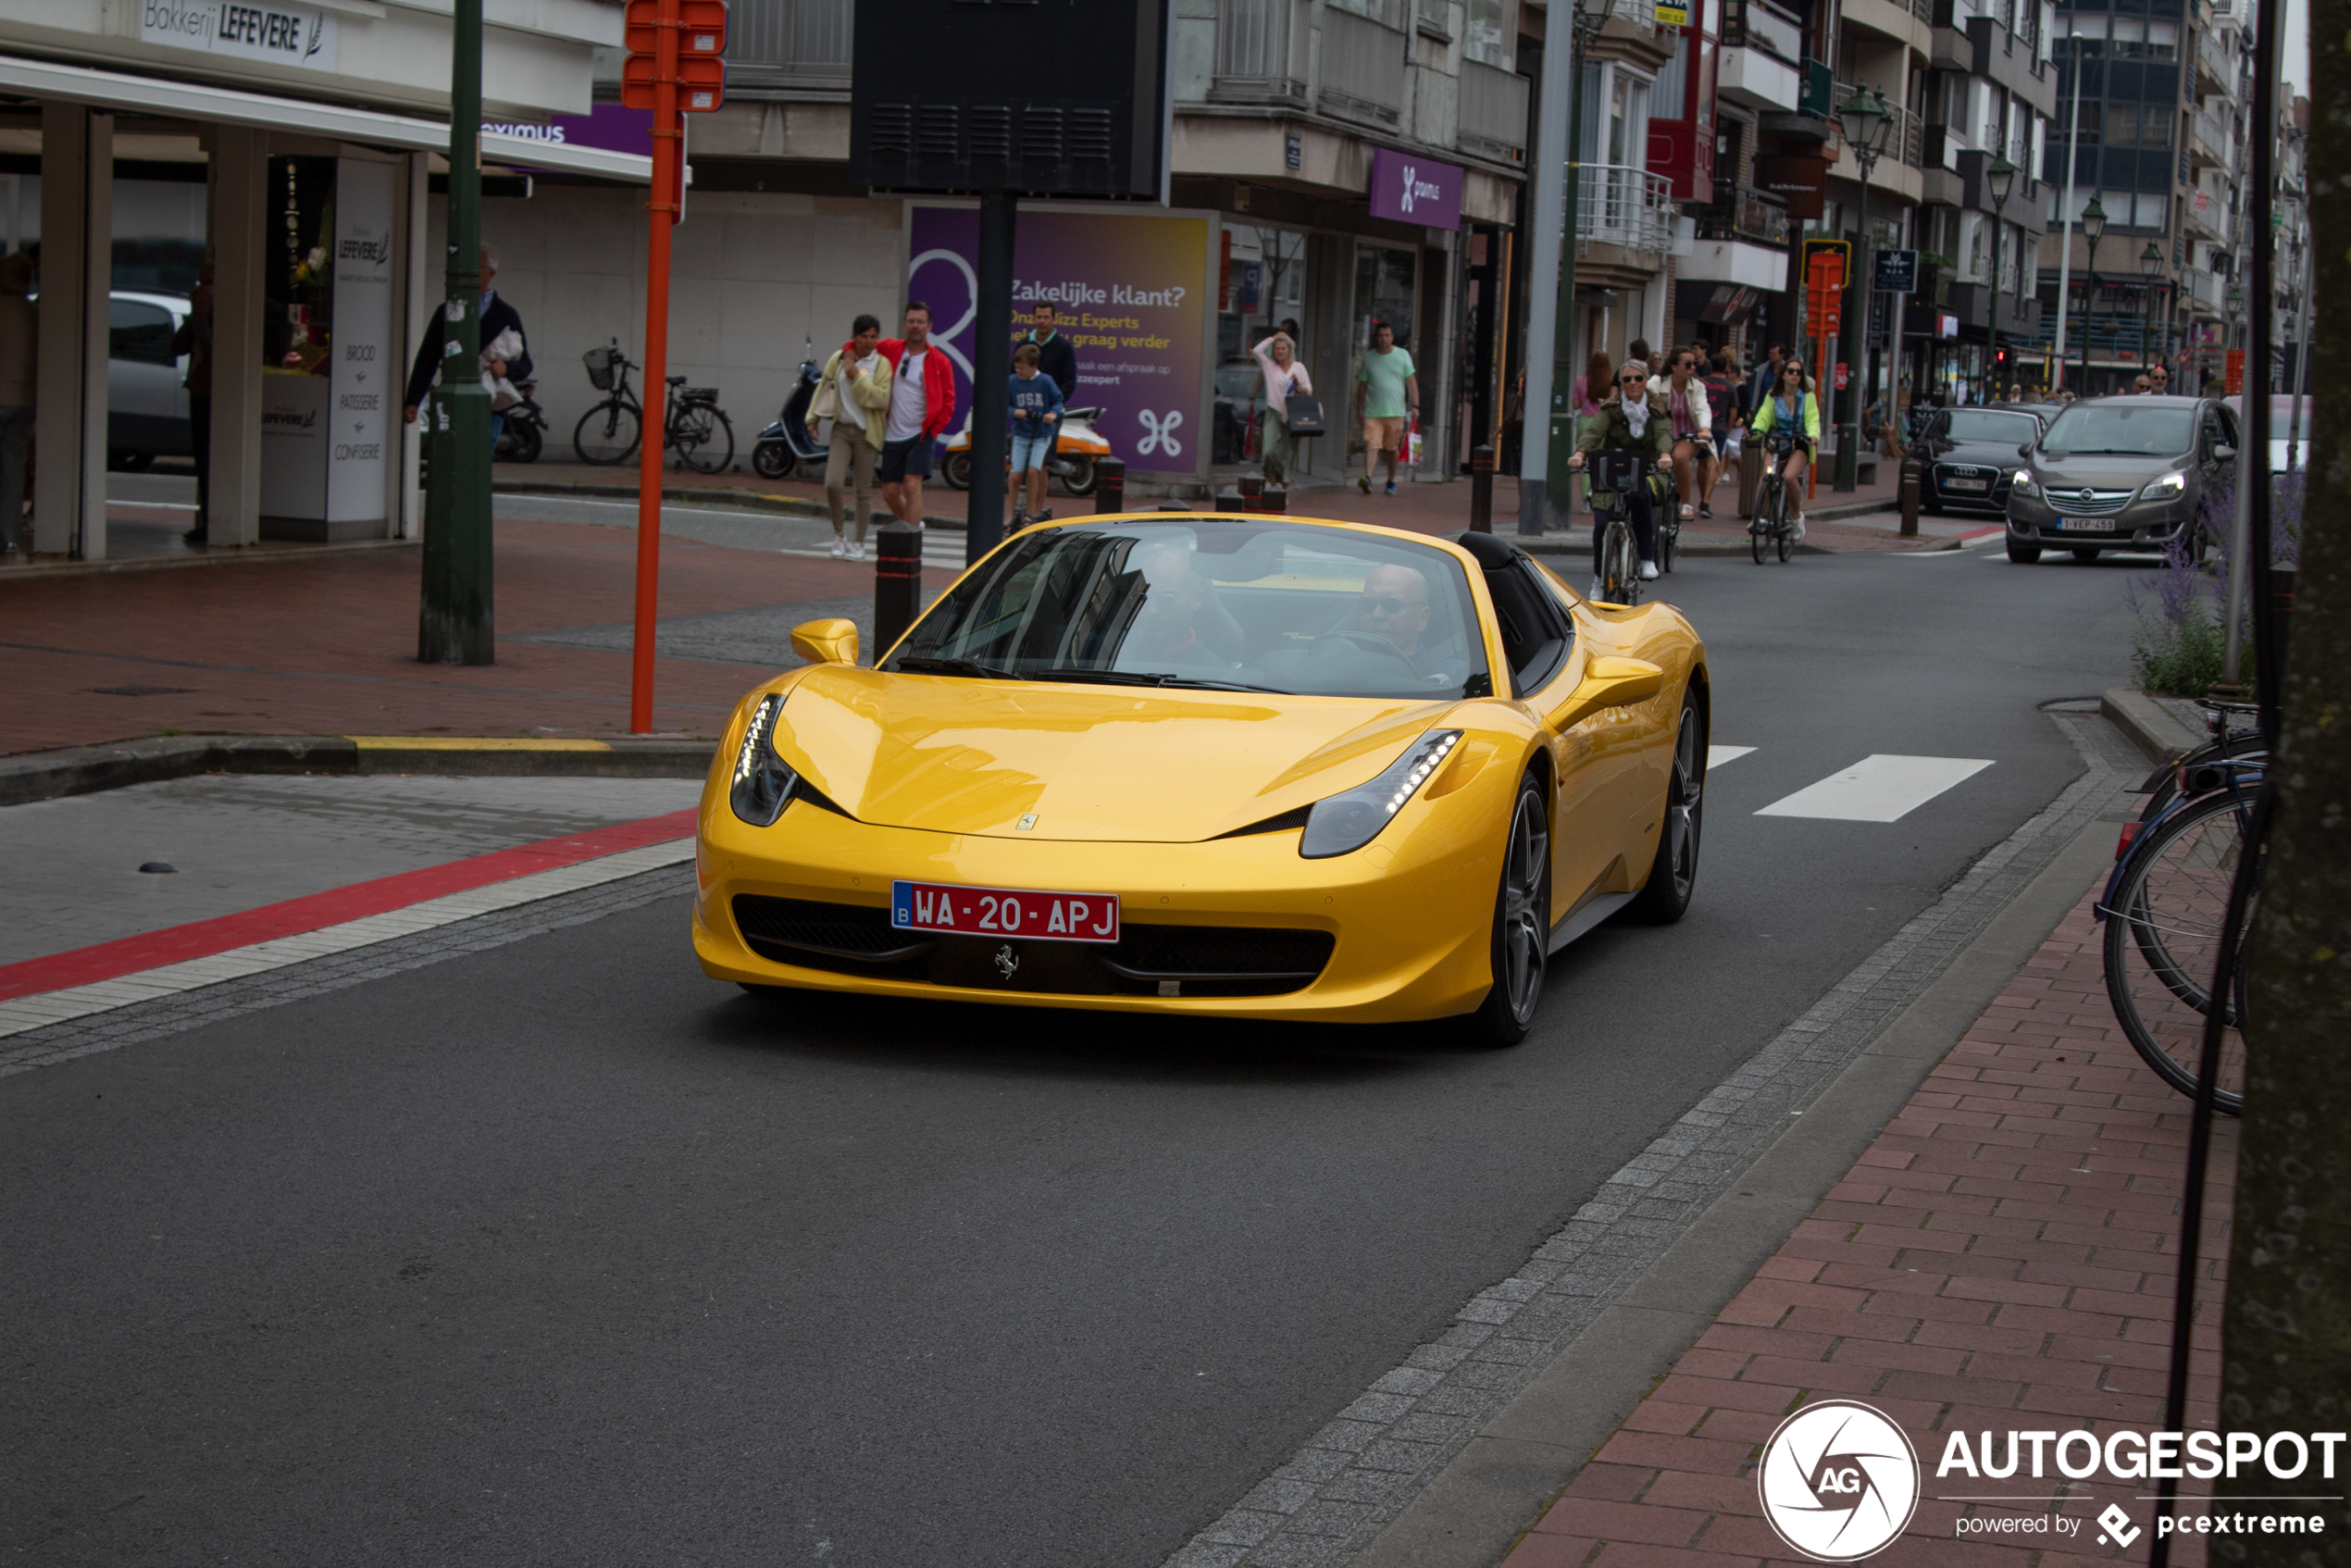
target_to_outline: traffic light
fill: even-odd
[[[685,112],[712,112],[723,106],[726,81],[725,51],[728,19],[727,0],[668,0],[675,16],[677,48],[674,80],[678,82],[677,107]],[[664,23],[662,0],[628,0],[624,40],[629,52],[623,64],[622,104],[633,108],[656,109],[656,87],[659,77],[659,41]]]

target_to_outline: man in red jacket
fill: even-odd
[[[932,445],[952,420],[955,407],[954,375],[946,355],[927,342],[932,317],[926,303],[912,301],[904,315],[904,338],[879,342],[878,350],[892,366],[893,378],[879,467],[884,501],[895,516],[917,530],[923,527],[922,485],[932,470]]]

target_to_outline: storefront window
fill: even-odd
[[[1295,337],[1303,338],[1307,241],[1305,234],[1274,228],[1227,222],[1223,231],[1214,404],[1212,461],[1220,464],[1246,462],[1254,455],[1250,423],[1263,404],[1257,389],[1259,371],[1250,351],[1276,329],[1293,330]]]
[[[278,156],[268,160],[271,200],[269,262],[266,271],[265,369],[278,374],[327,375],[332,326],[334,210],[338,159],[326,156]]]
[[[1351,411],[1363,355],[1370,348],[1376,326],[1386,325],[1394,330],[1396,347],[1409,351],[1413,348],[1412,325],[1416,311],[1417,253],[1411,249],[1358,243],[1353,318],[1344,405]],[[1350,429],[1350,452],[1362,451],[1362,431],[1359,425]]]
[[[1511,68],[1513,34],[1512,0],[1466,0],[1466,31],[1463,43],[1465,56],[1506,71]]]

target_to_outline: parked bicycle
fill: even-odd
[[[1775,427],[1765,433],[1766,453],[1755,512],[1749,526],[1751,554],[1755,564],[1764,564],[1768,551],[1775,546],[1778,559],[1785,564],[1791,556],[1794,529],[1785,477],[1785,462],[1795,447],[1795,432]]]
[[[581,461],[593,465],[616,467],[636,454],[641,437],[641,407],[628,380],[628,372],[641,367],[625,357],[615,338],[608,347],[589,350],[582,357],[592,388],[612,394],[584,414],[574,429],[574,446]],[[731,424],[718,405],[716,388],[687,388],[683,375],[667,377],[663,446],[675,450],[682,467],[711,475],[729,468],[735,453]]]
[[[2119,1023],[2139,1054],[2158,1076],[2184,1095],[2196,1094],[2227,902],[2267,774],[2264,757],[2221,751],[2233,738],[2225,729],[2220,740],[2171,768],[2165,803],[2124,828],[2117,863],[2094,913],[2104,925],[2103,964],[2108,992]],[[2241,1111],[2245,1064],[2245,952],[2242,943],[2222,1005],[2226,1026],[2214,1103],[2225,1114]],[[2246,930],[2258,903],[2260,866],[2257,860]]]
[[[541,455],[546,425],[544,412],[534,399],[535,382],[524,382],[516,385],[522,400],[502,411],[503,422],[493,455],[495,460],[526,463],[533,462]]]

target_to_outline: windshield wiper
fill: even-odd
[[[1011,672],[992,667],[966,658],[917,655],[903,655],[896,661],[896,669],[902,672],[941,674],[996,679],[1016,679],[1021,678]]]
[[[1285,694],[1280,689],[1161,672],[1097,669],[1079,666],[1050,666],[1026,673],[1033,678],[1155,687],[1176,687],[1252,691]]]

